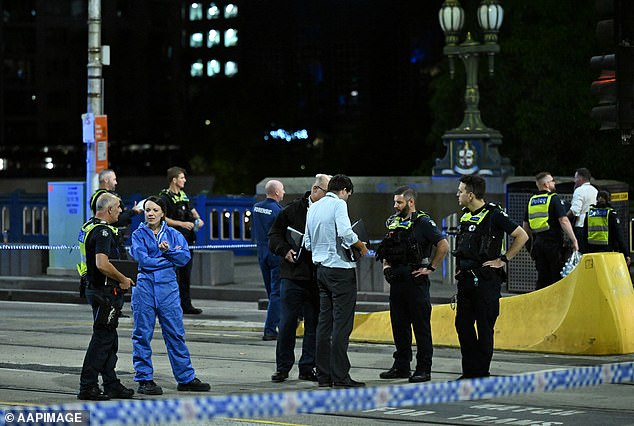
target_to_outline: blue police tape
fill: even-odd
[[[191,398],[155,400],[130,400],[97,403],[67,404],[44,407],[11,407],[11,412],[19,409],[48,411],[55,410],[89,410],[91,414],[91,425],[132,425],[142,423],[159,424],[189,422],[202,422],[221,417],[240,418],[261,418],[313,413],[330,413],[367,410],[383,407],[403,407],[464,401],[577,388],[634,381],[634,362],[543,371],[507,376],[444,382],[434,382],[349,389],[283,392],[260,394],[241,394]],[[0,411],[0,415],[4,416],[4,411]]]
[[[0,244],[0,251],[3,250],[78,250],[80,245],[49,245],[27,244]],[[190,246],[191,249],[206,250],[216,250],[239,249],[246,249],[257,248],[257,245],[252,243],[246,243],[242,244],[222,244],[196,245]]]

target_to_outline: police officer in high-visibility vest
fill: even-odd
[[[562,199],[555,192],[555,182],[550,172],[541,172],[535,178],[538,192],[530,198],[524,217],[523,228],[533,237],[531,255],[534,260],[538,275],[536,286],[536,290],[544,288],[561,279],[560,272],[566,260],[564,256],[564,246],[563,231],[568,236],[575,251],[579,251],[579,246],[571,224],[567,216],[567,210]]]
[[[486,181],[479,175],[465,175],[460,178],[457,195],[459,204],[463,209],[455,250],[452,254],[456,257],[456,275],[458,286],[455,325],[462,353],[462,375],[460,379],[466,378],[485,377],[490,375],[489,369],[493,353],[494,339],[494,326],[499,313],[499,299],[501,295],[501,285],[505,278],[504,266],[515,256],[528,240],[528,236],[524,230],[509,218],[507,214],[496,204],[485,202]],[[506,253],[502,255],[504,233],[514,238]]]
[[[610,204],[610,193],[606,191],[600,190],[597,195],[596,204],[590,206],[584,224],[583,233],[586,243],[586,248],[585,253],[605,252],[618,252],[623,253],[628,267],[631,262],[630,252],[625,242],[616,210]]]
[[[132,398],[134,391],[122,385],[116,375],[115,370],[117,360],[118,340],[117,330],[118,320],[123,304],[123,292],[134,284],[131,278],[125,276],[113,266],[109,259],[118,259],[118,245],[116,239],[117,230],[111,225],[117,221],[121,212],[120,201],[116,195],[107,193],[101,195],[97,201],[97,214],[83,226],[79,237],[82,262],[78,267],[81,273],[84,268],[89,287],[93,292],[92,302],[93,314],[93,333],[82,366],[78,399],[85,400],[107,400],[113,398]],[[100,373],[102,377],[104,392],[99,388],[98,379]]]
[[[394,361],[393,366],[378,376],[383,379],[407,378],[412,383],[431,381],[431,371],[433,350],[430,320],[431,316],[430,287],[429,275],[438,268],[449,249],[448,241],[427,213],[415,209],[416,190],[404,185],[395,190],[393,200],[396,213],[388,218],[386,224],[388,231],[382,242],[377,249],[377,259],[382,260],[384,275],[390,286],[390,316],[393,336],[396,349],[393,355]],[[410,375],[410,363],[412,359],[412,328],[417,343],[416,364],[414,372]],[[433,245],[436,249],[433,258],[430,260]]]
[[[169,187],[161,191],[159,195],[166,203],[167,209],[165,219],[167,225],[176,229],[183,235],[190,246],[191,259],[186,265],[177,269],[178,283],[182,309],[184,314],[201,314],[203,310],[193,306],[190,292],[193,257],[191,246],[195,244],[197,231],[204,226],[204,221],[196,210],[191,204],[189,199],[183,189],[187,180],[185,174],[185,169],[175,166],[167,169],[167,178]]]

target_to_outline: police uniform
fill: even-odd
[[[493,353],[494,333],[494,326],[499,313],[499,303],[501,283],[505,280],[503,268],[481,267],[484,262],[500,258],[503,243],[504,233],[511,234],[518,227],[498,205],[489,202],[474,212],[464,209],[460,222],[459,232],[454,253],[456,257],[458,288],[455,325],[459,340],[462,356],[463,378],[484,377],[489,376],[489,368]]]
[[[91,301],[94,321],[92,337],[85,356],[81,372],[80,383],[80,396],[98,386],[98,375],[101,373],[105,392],[116,391],[121,386],[115,372],[115,368],[117,360],[118,340],[117,328],[119,315],[124,302],[123,292],[114,285],[108,283],[108,278],[96,267],[96,254],[105,254],[110,260],[119,258],[117,239],[117,229],[111,226],[107,222],[92,218],[82,226],[79,238],[82,255],[82,262],[85,268],[87,282],[94,295]],[[81,265],[77,269],[83,269]]]
[[[412,277],[412,271],[429,265],[429,258],[432,246],[445,238],[427,213],[419,211],[412,213],[411,218],[404,219],[397,215],[390,216],[386,223],[388,232],[377,250],[377,258],[386,261],[391,269],[391,274],[387,278],[390,284],[390,314],[392,329],[396,350],[393,355],[394,359],[393,370],[409,374],[412,357],[412,327],[416,340],[417,347],[416,360],[416,374],[431,374],[433,348],[430,323],[431,307],[429,290],[430,282],[428,276]]]
[[[185,192],[181,190],[178,194],[172,192],[168,189],[163,189],[159,195],[166,203],[166,209],[165,216],[171,219],[184,222],[196,222],[192,211],[192,207],[189,199]],[[191,312],[191,310],[195,309],[192,305],[190,292],[193,255],[191,248],[190,250],[191,259],[186,265],[177,269],[178,282],[182,308],[185,313]],[[183,227],[175,226],[174,228],[180,232],[190,246],[195,244],[196,238],[195,230],[189,230]]]
[[[604,252],[619,252],[624,254],[625,258],[630,257],[629,251],[625,243],[621,229],[618,214],[608,202],[590,206],[588,213],[584,221],[583,234],[583,238],[586,243],[584,253]]]
[[[565,261],[563,232],[558,218],[566,216],[567,210],[563,201],[556,193],[550,192],[544,190],[537,193],[530,198],[524,219],[530,226],[534,239],[531,254],[534,260],[538,275],[536,286],[537,290],[548,286],[561,279],[560,273]]]

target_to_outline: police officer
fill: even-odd
[[[123,292],[135,283],[130,278],[125,276],[113,266],[109,259],[115,259],[119,257],[116,235],[118,230],[112,226],[118,219],[121,212],[120,201],[114,194],[105,193],[98,198],[96,215],[83,226],[80,235],[80,247],[85,265],[89,287],[94,293],[92,303],[94,323],[92,337],[87,350],[82,367],[78,400],[107,400],[113,398],[132,398],[134,391],[123,386],[116,375],[115,368],[117,360],[118,338],[117,332],[118,320],[123,303]],[[102,374],[104,393],[99,387],[98,374]]]
[[[394,208],[396,213],[388,218],[386,224],[388,232],[377,250],[377,258],[383,261],[384,275],[390,286],[390,314],[392,329],[396,350],[393,355],[394,361],[393,366],[379,375],[383,379],[408,378],[411,383],[430,381],[433,350],[430,319],[431,315],[431,306],[429,289],[430,285],[429,276],[441,263],[449,248],[447,240],[427,213],[416,210],[415,200],[417,195],[415,190],[407,186],[401,186],[394,193]],[[416,338],[417,348],[415,372],[410,375],[410,363],[412,359],[412,327]],[[433,259],[429,261],[432,245],[437,246]]]
[[[584,222],[583,235],[585,241],[586,253],[605,252],[618,252],[623,253],[628,267],[631,262],[630,253],[624,240],[617,212],[610,204],[610,193],[602,190],[598,191],[596,204],[590,206],[589,210]]]
[[[165,220],[168,225],[178,230],[183,235],[190,246],[195,245],[196,235],[196,231],[204,226],[204,222],[194,207],[192,207],[189,198],[183,190],[186,182],[185,169],[176,166],[168,169],[167,172],[168,188],[161,191],[159,195],[166,202],[167,210]],[[202,310],[192,305],[190,290],[193,255],[190,248],[191,259],[186,265],[177,269],[180,296],[182,309],[184,314],[201,314]]]
[[[536,290],[546,287],[561,279],[560,272],[565,262],[563,232],[567,235],[572,243],[574,251],[580,250],[572,227],[567,215],[567,211],[564,203],[555,192],[555,182],[550,172],[541,172],[535,177],[538,193],[530,197],[523,224],[523,229],[533,237],[531,255],[534,260],[538,275]]]
[[[503,266],[516,255],[529,238],[526,232],[511,220],[508,216],[498,205],[484,202],[486,187],[485,179],[476,175],[461,176],[457,194],[459,204],[463,209],[454,255],[456,256],[456,277],[458,281],[457,305],[455,323],[462,355],[462,374],[459,379],[489,376],[490,363],[493,355],[494,337],[494,327],[499,311],[499,301],[504,274]],[[513,242],[505,254],[501,253],[505,233],[513,237]]]
[[[102,193],[111,193],[121,199],[121,198],[115,191],[118,183],[116,173],[111,169],[105,169],[98,174],[99,187],[93,194],[90,201],[90,206],[93,216],[96,214],[96,206],[97,200]],[[131,209],[127,209],[122,204],[121,206],[123,210],[114,226],[118,228],[118,242],[120,247],[123,247],[123,241],[131,223],[133,217],[138,214],[142,213],[142,206],[135,204]],[[120,250],[119,254],[121,259],[127,259],[127,254],[125,250]]]

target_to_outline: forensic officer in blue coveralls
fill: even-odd
[[[268,233],[277,216],[283,208],[280,203],[285,195],[283,183],[277,180],[269,180],[265,185],[266,199],[254,205],[252,231],[257,245],[258,259],[268,298],[267,314],[264,326],[263,340],[268,341],[277,339],[280,316],[280,266],[281,258],[269,250],[269,240]]]

